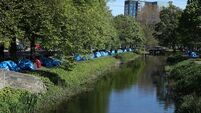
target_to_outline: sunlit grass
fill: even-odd
[[[137,55],[133,53],[125,53],[117,56],[119,56],[119,58],[111,57],[105,57],[87,61],[81,62],[77,62],[75,66],[73,67],[71,71],[60,68],[59,67],[55,68],[43,68],[40,70],[28,73],[41,78],[41,79],[44,83],[47,89],[47,92],[42,94],[32,94],[28,92],[19,90],[11,90],[13,89],[6,90],[6,89],[1,91],[0,94],[4,94],[5,95],[0,95],[1,96],[0,100],[0,104],[2,104],[5,106],[0,106],[0,109],[3,111],[10,112],[10,108],[13,107],[12,108],[11,110],[17,113],[28,112],[35,112],[40,113],[47,112],[57,107],[63,100],[67,100],[73,96],[81,93],[87,90],[88,90],[90,84],[92,84],[95,82],[104,75],[103,72],[107,72],[107,70],[109,70],[120,61],[128,61],[135,58]],[[12,96],[7,98],[7,91],[12,91],[12,95],[9,95]],[[17,109],[17,108],[11,106],[17,106],[15,105],[21,106],[19,107],[23,109]],[[8,101],[10,102],[6,104],[7,100]],[[23,108],[26,108],[26,110],[24,109]]]

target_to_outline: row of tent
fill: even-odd
[[[131,52],[135,50],[136,49],[130,48],[124,48],[122,49],[123,48],[120,49],[107,51],[107,50],[94,51],[93,54],[91,54],[84,56],[79,55],[81,54],[77,54],[74,56],[74,60],[77,61],[84,61],[93,59],[102,57],[111,56],[118,54],[124,53],[127,52]]]
[[[17,71],[15,72],[25,71],[23,70],[28,71],[26,70],[31,71],[36,70],[37,66],[37,62],[38,63],[43,66],[46,67],[50,68],[51,67],[55,67],[61,65],[61,61],[57,59],[53,58],[42,57],[39,59],[36,60],[38,61],[32,62],[31,60],[27,59],[22,59],[16,62],[10,60],[6,61],[0,62],[0,69],[3,69],[9,71]],[[131,52],[135,50],[131,48],[126,48],[128,49],[121,49],[108,51],[104,50],[97,51],[93,52],[94,53],[87,56],[89,57],[84,56],[83,58],[82,56],[78,54],[74,56],[74,60],[77,61],[84,61],[101,57],[111,56],[117,54],[128,52]]]
[[[9,71],[14,71],[18,72],[26,70],[27,72],[27,70],[30,71],[36,70],[36,66],[37,67],[31,60],[27,59],[24,59],[20,60],[16,62],[10,60],[6,61],[0,62],[0,69],[3,69]],[[53,67],[61,65],[61,61],[57,60],[58,59],[48,58],[43,57],[40,59],[41,65],[42,65],[46,67]]]

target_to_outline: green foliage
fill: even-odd
[[[121,44],[122,47],[129,47],[129,46],[131,47],[140,45],[144,44],[146,40],[145,39],[144,31],[143,30],[139,23],[135,20],[135,18],[128,16],[118,15],[120,16],[118,16],[114,18],[115,24],[115,26],[118,31],[119,37]]]
[[[188,95],[182,98],[181,104],[179,108],[179,109],[176,110],[176,113],[200,113],[201,111],[201,97],[199,97],[193,94],[194,95]]]
[[[4,43],[5,47],[8,48],[10,43],[12,43],[12,39],[18,37],[22,37],[23,35],[23,31],[21,31],[18,27],[18,26],[20,19],[21,13],[19,9],[19,7],[22,7],[22,4],[19,3],[19,1],[7,0],[2,0],[0,3],[0,42],[3,43]]]
[[[80,62],[75,65],[72,69],[73,70],[66,70],[62,68],[44,68],[40,70],[28,73],[31,74],[35,76],[40,77],[47,89],[47,92],[43,94],[32,94],[28,92],[21,90],[15,90],[10,88],[6,88],[0,91],[0,113],[30,113],[34,112],[39,113],[47,112],[48,111],[56,108],[64,99],[68,99],[74,95],[86,90],[88,88],[87,84],[94,83],[98,78],[103,77],[100,75],[106,71],[111,69],[111,67],[115,65],[116,62],[120,61],[120,59],[117,59],[113,57],[104,57],[106,58],[101,58],[84,62]],[[124,59],[133,59],[137,57],[138,56],[134,53],[126,53],[119,55],[123,61],[127,61]]]
[[[153,27],[150,27],[146,25],[142,25],[142,27],[143,27],[146,39],[146,44],[145,42],[146,46],[150,47],[154,47],[158,45],[159,42],[158,41],[153,35],[154,31],[155,31]]]
[[[52,49],[61,50],[62,54],[67,55],[71,54],[72,52],[75,53],[85,53],[89,52],[93,49],[111,49],[112,46],[117,46],[113,44],[118,42],[118,40],[116,30],[113,25],[112,15],[111,14],[107,8],[106,5],[105,1],[93,0],[95,1],[79,1],[68,0],[64,1],[60,1],[62,5],[61,12],[58,13],[60,14],[54,15],[54,18],[58,21],[53,21],[53,26],[59,26],[57,27],[60,30],[52,33],[54,34],[58,34],[55,38],[51,37],[51,35],[49,40],[53,40],[52,41],[48,41],[46,45],[51,47]],[[57,12],[59,11],[54,11]]]
[[[160,16],[161,22],[159,22],[156,26],[155,30],[156,32],[154,34],[157,39],[159,39],[160,44],[171,47],[174,49],[176,48],[174,47],[187,48],[193,50],[193,49],[201,47],[200,45],[201,29],[201,5],[200,0],[188,0],[188,2],[185,10],[183,11],[170,3],[169,7],[163,9]]]
[[[9,88],[4,88],[4,89],[0,91],[0,113],[22,113],[33,112],[33,109],[36,104],[37,101],[36,96],[35,94],[32,94],[28,92],[20,90],[16,90]]]
[[[155,31],[154,36],[158,39],[160,44],[164,46],[171,47],[175,48],[175,47],[179,42],[179,34],[177,29],[178,29],[179,24],[179,20],[181,16],[182,12],[183,11],[179,8],[170,3],[169,6],[169,7],[163,9],[160,13],[160,17],[161,21],[157,24],[156,23],[155,29],[156,33]]]
[[[72,70],[63,69],[71,67],[72,62],[72,58],[68,57],[74,53],[89,53],[93,49],[111,49],[118,48],[121,40],[123,45],[128,44],[127,46],[142,44],[144,43],[144,34],[139,24],[131,17],[126,17],[131,23],[127,28],[131,34],[125,36],[126,42],[122,39],[118,37],[118,29],[115,28],[116,23],[114,21],[110,11],[106,5],[106,0],[32,0],[1,0],[0,5],[0,43],[4,43],[4,45],[8,45],[12,40],[16,38],[26,42],[30,42],[31,48],[31,53],[34,53],[35,42],[40,42],[43,47],[48,50],[54,50],[58,52],[57,56],[65,62],[62,67],[58,68],[45,69],[34,72],[31,73],[41,77],[47,87],[48,93],[44,95],[35,95],[21,90],[5,89],[0,92],[0,106],[5,113],[13,112],[17,113],[32,112],[36,102],[38,107],[43,105],[39,103],[51,102],[53,105],[60,96],[65,96],[63,89],[65,87],[76,89],[75,87],[79,87],[86,82],[95,78],[97,73],[106,70],[118,60],[114,58],[104,58],[85,62],[77,63]]]
[[[187,6],[182,15],[180,22],[180,33],[182,36],[182,40],[181,38],[182,43],[190,49],[192,49],[194,47],[200,47],[201,27],[201,5],[200,0],[189,0]]]
[[[70,32],[68,34],[73,38],[70,38],[75,47],[73,52],[85,52],[89,51],[93,48],[94,49],[111,49],[112,44],[116,42],[117,44],[118,42],[117,37],[116,30],[113,26],[112,17],[111,13],[108,10],[106,6],[104,1],[93,0],[95,1],[87,2],[89,1],[83,2],[74,2],[73,6],[71,10],[66,10],[67,15],[68,14],[70,13],[72,17],[68,20],[72,23],[67,23],[71,26],[69,29]]]
[[[1,9],[0,13],[1,19],[0,18],[1,23],[0,24],[1,28],[0,32],[1,30],[1,38],[11,38],[15,37],[20,36],[21,32],[20,34],[20,29],[17,28],[18,23],[19,23],[21,14],[20,11],[18,7],[21,7],[22,5],[21,3],[20,5],[18,1],[8,0],[2,0],[0,4],[0,9]],[[20,16],[17,16],[18,15]]]
[[[173,89],[176,99],[176,113],[199,113],[200,111],[200,106],[201,88],[201,82],[200,84],[201,78],[201,65],[188,60],[179,63],[174,66],[170,73],[169,79],[174,81],[172,85]]]
[[[3,0],[0,4],[0,16],[3,18],[0,18],[0,38],[1,42],[9,42],[13,38],[17,38],[23,41],[30,41],[32,53],[34,53],[34,45],[36,41],[40,42],[42,46],[49,50],[59,50],[60,55],[70,55],[73,53],[84,53],[91,52],[92,49],[109,49],[113,48],[118,47],[119,41],[117,31],[114,26],[113,18],[107,6],[105,0],[82,1],[66,0],[52,0],[48,1],[44,0],[7,0],[9,1]]]
[[[169,56],[167,59],[167,63],[171,65],[176,64],[180,62],[188,59],[189,58],[181,55],[172,55],[174,56]]]

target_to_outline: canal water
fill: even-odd
[[[69,103],[64,105],[55,112],[60,113],[174,113],[174,104],[170,97],[170,93],[167,89],[166,80],[164,76],[164,72],[165,58],[163,57],[154,57],[148,56],[150,57],[143,57],[129,63],[121,65],[118,69],[114,69],[106,76],[95,85],[93,90],[86,94],[82,94],[81,96],[74,99]]]

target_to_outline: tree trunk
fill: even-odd
[[[17,46],[16,43],[16,37],[13,37],[10,44],[9,52],[11,59],[16,59]]]
[[[0,45],[0,61],[4,60],[4,44],[2,42]]]
[[[30,50],[31,48],[30,52],[31,56],[30,55],[31,59],[34,59],[35,57],[35,36],[32,36],[30,40]]]

